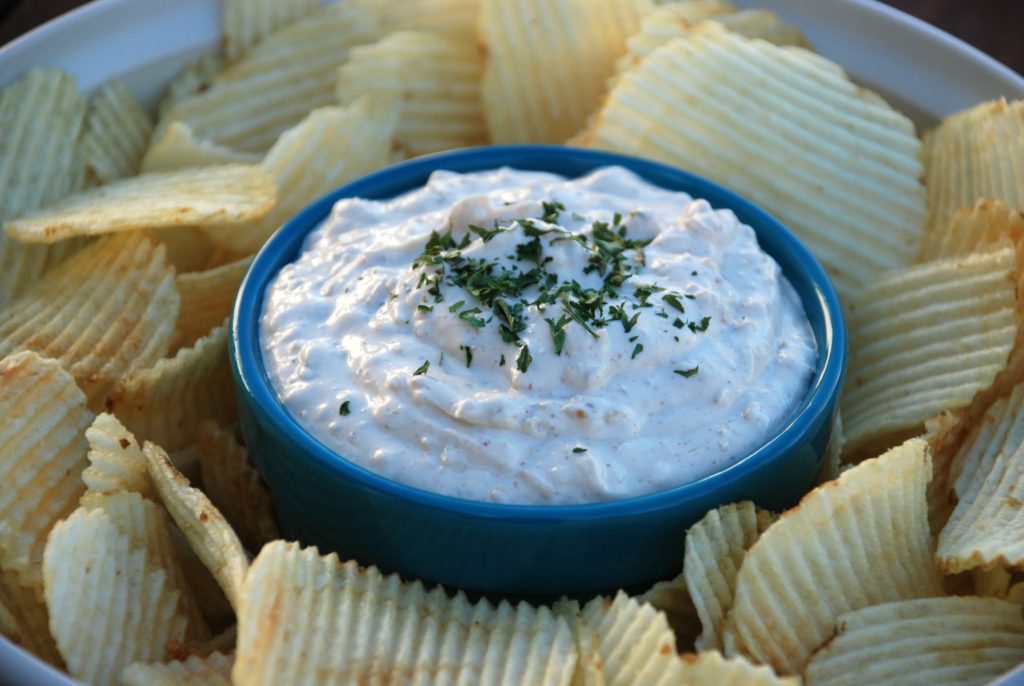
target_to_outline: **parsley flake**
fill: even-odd
[[[417,376],[426,374],[428,370],[430,365],[429,360],[427,360],[418,368],[413,372],[413,376]]]
[[[676,369],[674,373],[683,377],[689,378],[695,375],[699,372],[699,365],[693,368],[684,370]]]
[[[517,369],[524,374],[528,369],[533,360],[533,359],[529,351],[529,346],[524,344],[517,357],[516,361]]]
[[[577,454],[586,452],[587,448],[581,446],[577,446],[573,448],[572,452]]]
[[[350,401],[347,400],[340,404],[339,411],[339,416],[348,416],[350,413]]]

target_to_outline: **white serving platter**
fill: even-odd
[[[986,55],[938,29],[873,0],[737,0],[740,6],[768,8],[802,29],[819,52],[843,65],[856,81],[877,91],[924,127],[953,112],[996,97],[1024,99],[1024,78]],[[113,76],[121,77],[142,101],[151,106],[158,100],[165,84],[188,58],[217,46],[220,32],[220,0],[97,0],[54,20],[0,48],[0,87],[12,82],[30,67],[58,67],[75,75],[82,90],[89,91]],[[0,686],[72,686],[75,682],[0,637]],[[1019,669],[999,682],[999,686],[1024,686],[1024,670]]]

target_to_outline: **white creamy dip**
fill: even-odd
[[[572,181],[554,175],[505,169],[466,175],[436,172],[424,188],[390,201],[343,200],[307,239],[299,258],[282,270],[267,290],[260,326],[264,361],[274,387],[289,412],[319,440],[349,460],[383,476],[429,491],[467,499],[512,503],[555,504],[597,502],[647,494],[686,483],[724,468],[765,442],[800,404],[813,374],[816,346],[801,304],[775,262],[759,248],[753,231],[728,211],[712,210],[707,202],[655,187],[615,166]]]

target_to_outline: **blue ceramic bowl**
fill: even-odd
[[[419,158],[363,177],[314,202],[283,226],[258,254],[241,287],[234,311],[230,352],[244,437],[253,459],[273,493],[284,535],[388,571],[476,591],[515,595],[585,594],[640,585],[676,575],[681,570],[686,529],[714,506],[749,498],[775,512],[794,505],[809,488],[823,458],[845,373],[846,351],[845,327],[836,292],[819,263],[792,233],[768,214],[737,195],[700,177],[658,163],[616,154],[554,146],[524,145],[468,149]],[[655,185],[707,199],[715,208],[729,208],[756,232],[761,248],[774,257],[799,295],[817,340],[817,371],[800,409],[759,449],[718,473],[667,491],[623,500],[585,505],[541,506],[497,504],[456,499],[406,486],[377,475],[341,457],[312,437],[283,407],[271,385],[262,361],[258,326],[265,289],[282,267],[296,259],[306,236],[327,217],[335,201],[345,198],[387,199],[422,186],[434,170],[473,172],[505,166],[556,173],[573,178],[607,165],[623,165]]]

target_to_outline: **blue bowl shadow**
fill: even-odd
[[[735,193],[695,175],[651,161],[611,153],[556,146],[524,145],[471,148],[419,158],[367,175],[313,202],[287,223],[260,250],[242,284],[233,313],[230,353],[243,434],[252,458],[273,493],[284,536],[387,571],[474,591],[523,596],[584,595],[650,583],[681,571],[686,529],[711,509],[725,503],[748,499],[777,512],[794,505],[812,484],[830,436],[846,366],[846,332],[838,297],[824,270],[803,244],[776,219]],[[552,172],[572,179],[608,165],[624,166],[654,185],[708,200],[714,208],[729,209],[754,229],[761,247],[777,261],[803,303],[818,346],[815,376],[800,408],[762,447],[726,469],[671,490],[623,500],[585,505],[539,506],[495,504],[442,496],[390,481],[340,457],[305,431],[279,402],[264,367],[260,348],[259,321],[265,289],[282,267],[296,259],[306,236],[327,217],[336,201],[346,198],[388,199],[424,185],[433,171],[473,172],[500,167]]]

